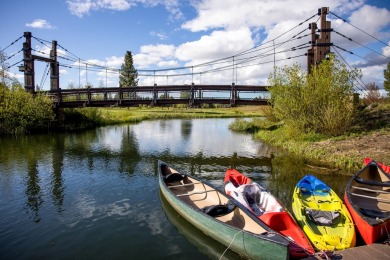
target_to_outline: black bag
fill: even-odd
[[[233,201],[229,200],[227,204],[217,205],[213,205],[204,207],[199,210],[213,217],[218,217],[229,214],[231,212],[235,209],[236,206]]]
[[[311,220],[318,225],[328,226],[332,226],[337,224],[340,220],[341,215],[339,211],[327,211],[317,210],[309,208],[306,208],[305,211],[309,218]]]

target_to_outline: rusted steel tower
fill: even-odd
[[[18,68],[20,71],[24,72],[24,86],[26,91],[30,93],[35,93],[35,76],[34,61],[37,60],[46,62],[50,63],[50,90],[59,90],[59,64],[57,61],[57,42],[52,40],[52,49],[50,52],[50,58],[34,55],[31,52],[32,48],[31,47],[31,40],[32,36],[31,32],[24,32],[25,41],[23,44],[23,52],[24,58],[23,56],[24,65]]]
[[[318,10],[318,15],[320,15],[320,24],[321,28],[317,31],[321,33],[316,35],[317,27],[317,23],[311,23],[308,28],[311,29],[312,36],[311,41],[311,49],[308,50],[307,55],[307,69],[310,74],[313,66],[319,64],[326,56],[330,51],[330,46],[332,46],[331,39],[331,22],[326,20],[326,16],[329,12],[329,7],[323,7]]]

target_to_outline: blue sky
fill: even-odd
[[[140,70],[139,85],[166,84],[230,84],[234,82],[238,84],[246,84],[267,85],[267,78],[273,70],[274,57],[278,67],[298,63],[306,70],[306,47],[300,50],[292,51],[286,50],[309,42],[308,23],[318,21],[317,10],[322,6],[329,7],[331,12],[337,15],[328,15],[333,29],[353,40],[352,42],[334,33],[332,35],[332,43],[353,53],[349,53],[337,48],[331,51],[341,55],[351,67],[358,67],[363,71],[363,83],[374,82],[381,87],[383,83],[383,71],[390,60],[390,2],[386,0],[365,1],[361,0],[245,0],[78,0],[13,0],[0,2],[0,47],[9,57],[21,50],[24,37],[10,47],[6,47],[28,31],[40,41],[33,38],[32,45],[36,55],[48,56],[52,40],[56,40],[60,46],[59,56],[71,58],[72,61],[60,58],[60,88],[85,86],[86,81],[96,87],[101,86],[118,87],[118,74],[109,71],[120,69],[126,50],[132,51],[136,69]],[[49,89],[49,80],[45,72],[46,63],[36,61],[35,83],[44,89]],[[16,67],[23,58],[21,52],[6,61],[10,65],[17,64],[8,71],[23,83],[23,76]],[[224,58],[223,63],[213,63],[206,66],[197,65]],[[275,44],[285,43],[274,50],[271,44],[275,38]],[[298,34],[303,38],[291,41],[287,41]],[[247,50],[253,50],[245,55],[237,55]],[[169,70],[177,67],[188,67],[181,70]],[[99,65],[104,69],[93,68],[92,64]],[[314,17],[299,26],[300,23],[313,16]],[[357,88],[364,88],[360,82]],[[348,22],[343,22],[340,17]],[[75,60],[81,59],[80,63]]]

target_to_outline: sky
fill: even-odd
[[[23,83],[23,74],[17,70],[23,59],[22,47],[25,40],[23,32],[31,32],[33,54],[48,58],[53,40],[58,42],[58,59],[60,66],[60,88],[84,87],[87,83],[95,87],[119,87],[119,70],[123,62],[126,51],[132,52],[135,67],[138,71],[139,85],[206,84],[221,84],[268,85],[268,77],[274,72],[274,65],[279,68],[297,63],[306,72],[307,58],[305,54],[309,48],[310,34],[309,23],[319,22],[318,8],[329,7],[330,13],[327,17],[334,31],[331,35],[332,50],[348,67],[362,69],[363,79],[355,83],[358,90],[373,82],[383,89],[383,72],[390,60],[390,0],[384,0],[232,0],[28,0],[0,0],[0,49],[8,56],[9,73]],[[50,76],[45,62],[35,61],[35,83],[40,89],[49,90]]]

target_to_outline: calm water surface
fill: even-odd
[[[148,121],[135,125],[111,126],[80,133],[47,135],[0,139],[0,259],[219,259],[226,248],[204,235],[179,216],[160,195],[157,176],[157,160],[162,160],[182,170],[207,180],[222,189],[223,179],[227,167],[234,167],[268,188],[290,209],[292,190],[297,181],[306,174],[313,174],[323,180],[342,196],[348,175],[321,173],[305,166],[303,162],[281,153],[247,135],[234,133],[228,130],[228,126],[234,119],[196,119],[192,120],[166,120]],[[224,254],[225,259],[240,259],[235,253],[228,251]]]

